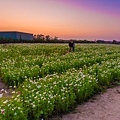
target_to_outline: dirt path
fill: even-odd
[[[13,94],[11,92],[14,90],[9,88],[2,82],[1,77],[0,79],[0,98],[6,96],[4,97],[9,97]]]
[[[94,97],[87,102],[83,104],[78,106],[75,110],[68,114],[62,115],[62,117],[56,118],[53,119],[56,120],[120,120],[120,86],[116,86],[118,87],[108,89],[105,93],[98,95]]]

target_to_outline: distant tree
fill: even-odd
[[[46,35],[45,37],[46,41],[47,41],[51,40],[50,35]]]
[[[42,40],[44,40],[45,39],[43,34],[40,35]]]
[[[38,40],[44,40],[44,35],[42,34],[38,34],[37,37]]]
[[[113,44],[117,43],[116,42],[116,40],[113,40]]]
[[[55,36],[53,39],[53,40],[57,41],[58,39],[59,38]]]
[[[103,40],[97,40],[97,43],[105,43],[105,41]]]
[[[36,39],[37,37],[37,35],[33,35],[33,39]]]

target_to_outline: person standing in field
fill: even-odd
[[[73,52],[72,51],[74,52],[75,50],[75,43],[72,41],[70,41],[69,44],[69,52]]]

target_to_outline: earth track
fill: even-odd
[[[67,114],[62,115],[58,117],[52,118],[52,120],[120,120],[120,86],[115,86],[117,87],[107,89],[106,92],[100,94],[95,96],[89,100],[89,101],[77,106],[77,108],[73,111]]]

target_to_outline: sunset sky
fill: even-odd
[[[27,32],[35,34],[40,34],[49,35],[53,37],[56,36],[62,39],[82,39],[93,40],[98,39],[111,40],[115,39],[116,40],[120,40],[120,0],[0,0],[0,31],[16,31]]]

